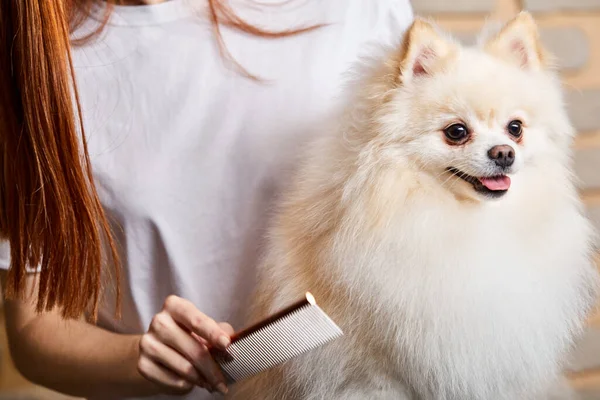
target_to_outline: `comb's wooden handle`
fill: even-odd
[[[317,303],[311,293],[307,292],[302,300],[299,301],[260,321],[236,333],[231,337],[232,343],[255,332],[275,321],[307,305],[314,305]]]
[[[314,296],[310,292],[306,292],[305,297],[297,302],[246,328],[233,334],[231,337],[231,344],[255,332],[281,318],[282,318],[307,305],[315,305],[316,303]],[[226,360],[231,358],[231,355],[225,351],[217,348],[210,348],[210,352],[213,358]]]

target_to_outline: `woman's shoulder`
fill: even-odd
[[[414,18],[413,10],[409,0],[332,0],[339,8],[334,11],[337,15],[343,15],[345,25],[355,28],[364,36],[363,40],[376,43],[395,44],[400,40],[404,32],[412,22]]]
[[[352,0],[348,1],[340,0],[335,0],[340,7],[351,8],[355,11],[353,18],[364,18],[369,16],[380,24],[387,25],[408,26],[412,21],[414,17],[412,7],[409,0]]]

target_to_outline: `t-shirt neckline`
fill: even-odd
[[[190,17],[196,17],[204,15],[208,12],[206,2],[206,0],[169,0],[158,4],[123,6],[125,5],[112,5],[112,13],[108,22],[109,25],[124,26],[133,26],[156,25],[172,22]],[[270,9],[282,13],[293,11],[305,6],[313,1],[318,2],[323,0],[256,0],[254,4],[243,0],[229,0],[230,6],[244,6],[249,7],[249,10],[267,6],[266,10]],[[98,21],[103,21],[107,6],[106,2],[102,1],[97,3],[97,5],[92,11],[92,17]]]
[[[137,26],[161,24],[176,21],[194,15],[195,10],[193,4],[188,0],[170,0],[157,4],[128,6],[120,5],[112,5],[112,12],[108,24],[120,26]],[[93,10],[93,17],[98,20],[102,20],[107,6],[103,1],[100,5]]]

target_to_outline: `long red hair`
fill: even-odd
[[[113,265],[117,280],[117,305],[119,301],[118,287],[120,264],[116,245],[94,185],[72,64],[70,33],[87,15],[96,0],[0,0],[0,167],[0,235],[10,243],[10,264],[5,295],[11,299],[23,295],[26,274],[30,268],[39,268],[40,274],[37,307],[38,312],[60,307],[63,317],[74,318],[91,309],[92,318],[96,317],[102,286],[101,277],[104,266]],[[223,55],[229,58],[241,72],[252,79],[257,79],[231,58],[221,40],[220,25],[227,25],[250,34],[274,38],[293,35],[317,28],[317,26],[280,32],[270,32],[256,27],[237,17],[224,0],[206,0],[214,30]],[[109,4],[105,20],[96,33],[103,29],[111,9]]]

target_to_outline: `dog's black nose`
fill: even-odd
[[[489,158],[495,162],[495,164],[503,168],[509,167],[514,163],[515,157],[515,151],[511,146],[507,145],[498,145],[491,148],[488,152]]]

